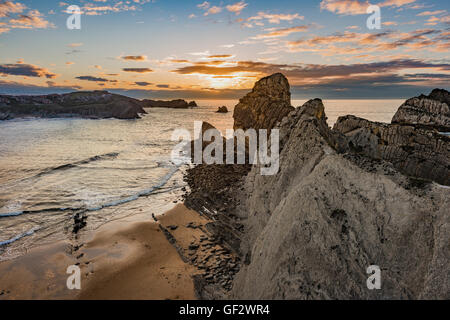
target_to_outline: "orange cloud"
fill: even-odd
[[[272,38],[285,37],[293,33],[302,32],[306,32],[309,28],[308,26],[304,25],[301,26],[291,27],[290,28],[274,29],[270,32],[269,33],[261,34],[251,38],[252,39],[263,39]]]
[[[143,55],[129,55],[127,56],[123,56],[120,58],[124,60],[135,61],[145,61],[147,58],[147,56]]]

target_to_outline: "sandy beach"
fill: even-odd
[[[209,220],[182,205],[178,205],[173,209],[158,218],[158,222],[144,221],[128,223],[119,220],[108,224],[101,228],[75,253],[68,251],[68,243],[61,242],[32,250],[25,255],[16,259],[0,263],[0,299],[120,299],[185,300],[195,299],[193,276],[202,272],[192,264],[186,262],[187,251],[192,243],[198,241],[205,236],[201,229]],[[81,290],[68,290],[66,284],[67,277],[66,270],[69,265],[78,265],[81,270]]]

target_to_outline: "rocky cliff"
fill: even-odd
[[[376,161],[348,150],[344,153],[339,153],[330,142],[330,132],[322,115],[323,105],[318,99],[307,103],[290,114],[278,125],[281,131],[282,149],[280,156],[280,172],[271,178],[258,175],[258,168],[254,166],[245,180],[246,199],[236,209],[240,217],[244,220],[245,236],[241,241],[244,262],[244,266],[234,280],[231,297],[239,299],[389,299],[450,298],[448,280],[450,216],[448,210],[450,190],[434,184],[419,184],[398,172],[390,162]],[[371,264],[381,267],[382,290],[369,290],[366,285],[367,277],[366,270]]]
[[[195,101],[188,102],[184,100],[180,99],[168,101],[156,100],[152,100],[144,99],[146,100],[142,100],[143,106],[143,107],[148,108],[165,108],[184,109],[196,107],[197,107],[197,105]]]
[[[196,166],[186,178],[195,196],[187,195],[187,203],[200,211],[211,211],[212,225],[226,225],[227,231],[221,232],[222,228],[212,228],[217,237],[241,256],[241,269],[234,278],[230,298],[243,299],[450,299],[449,280],[450,245],[447,237],[450,232],[450,189],[432,182],[445,174],[450,166],[448,154],[449,141],[433,130],[422,126],[380,124],[350,116],[341,118],[333,131],[328,127],[322,101],[318,99],[312,100],[294,110],[287,104],[288,88],[280,75],[274,75],[257,84],[259,88],[240,101],[239,111],[235,115],[235,127],[244,128],[255,127],[280,130],[280,171],[274,176],[260,176],[260,166],[255,165],[238,173],[233,166]],[[366,268],[374,264],[381,268],[382,290],[368,290]],[[289,111],[284,118],[269,108]],[[206,285],[204,298],[215,298]],[[223,183],[225,176],[232,177],[228,184]]]
[[[5,120],[24,117],[54,118],[69,117],[76,117],[96,119],[103,118],[134,119],[139,118],[139,114],[146,114],[140,101],[132,98],[110,93],[106,91],[93,91],[91,92],[77,92],[59,95],[57,94],[38,96],[20,96],[0,95],[0,120]]]

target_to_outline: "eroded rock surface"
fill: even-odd
[[[411,299],[428,298],[449,299],[448,269],[450,249],[448,239],[450,229],[448,208],[450,191],[435,184],[413,187],[408,178],[401,174],[388,162],[378,161],[349,152],[341,155],[332,146],[323,117],[318,117],[323,106],[317,101],[310,101],[284,119],[280,125],[283,146],[280,156],[280,172],[274,176],[262,177],[255,165],[245,180],[245,191],[247,198],[237,210],[244,222],[245,236],[241,239],[244,265],[234,281],[231,298],[242,299]],[[368,290],[366,283],[368,276],[365,270],[371,265],[379,265],[382,271],[382,290]]]
[[[446,132],[450,132],[450,95],[448,91],[441,89],[434,89],[429,96],[422,95],[418,97],[407,100],[398,110],[392,119],[392,123],[399,124],[416,125],[435,129]]]
[[[389,124],[379,123],[373,122],[353,116],[345,116],[339,118],[334,126],[333,130],[344,134],[347,138],[350,146],[354,152],[361,153],[374,159],[380,160],[382,159],[390,162],[400,171],[407,175],[429,180],[432,180],[444,185],[450,185],[450,138],[440,134],[436,131],[432,130],[428,130],[421,126]]]

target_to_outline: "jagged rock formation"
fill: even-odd
[[[148,108],[167,108],[182,109],[186,109],[194,107],[198,107],[195,101],[188,102],[184,100],[180,99],[168,101],[156,100],[152,100],[144,99],[146,100],[142,100],[143,106],[143,107]]]
[[[345,116],[339,118],[334,126],[333,130],[342,133],[347,137],[349,145],[354,149],[352,150],[374,159],[390,161],[398,170],[407,175],[429,180],[432,180],[444,185],[450,185],[450,138],[442,135],[433,130],[427,130],[420,126],[387,124],[373,122],[353,116]]]
[[[242,98],[235,108],[233,116],[234,120],[234,129],[253,129],[257,130],[262,129],[270,129],[279,121],[294,109],[291,105],[291,100],[290,87],[288,81],[283,74],[278,73],[259,80],[255,85],[252,91]]]
[[[321,100],[312,100],[288,115],[279,125],[282,150],[280,154],[280,172],[273,176],[260,176],[258,166],[254,166],[245,179],[245,192],[241,191],[242,203],[235,212],[244,220],[245,231],[241,243],[245,264],[234,280],[231,298],[240,299],[408,299],[429,298],[448,299],[450,290],[448,281],[450,216],[448,209],[450,202],[450,190],[433,184],[416,186],[413,181],[399,173],[389,162],[375,161],[350,152],[340,153],[332,146],[341,139],[338,132],[332,133],[326,124]],[[369,290],[366,285],[367,278],[366,269],[371,265],[377,265],[381,268],[382,290]]]
[[[219,107],[217,111],[217,113],[227,113],[229,112],[226,106],[221,106],[223,107]]]
[[[143,109],[139,100],[103,91],[93,91],[91,92],[77,92],[59,95],[55,94],[39,96],[20,96],[0,95],[0,120],[5,120],[24,117],[54,118],[69,117],[76,117],[96,119],[103,118],[134,119],[139,118],[139,114],[146,114],[145,110]]]
[[[186,204],[213,219],[210,229],[218,238],[240,255],[243,265],[234,279],[229,298],[236,299],[450,299],[450,291],[448,278],[450,255],[448,236],[450,232],[450,189],[431,182],[448,173],[449,163],[448,150],[449,140],[435,131],[421,126],[376,123],[350,116],[340,118],[333,131],[328,127],[322,101],[316,98],[296,109],[291,109],[284,118],[269,108],[279,110],[280,100],[272,97],[287,97],[286,85],[272,85],[283,83],[283,77],[276,75],[262,80],[272,89],[263,88],[260,81],[251,94],[240,101],[235,114],[235,128],[280,129],[280,171],[274,176],[260,176],[260,164],[238,172],[238,166],[201,165],[191,169],[186,178],[193,191],[186,196]],[[381,268],[382,290],[368,290],[366,268],[374,264]],[[206,286],[204,298],[214,298],[214,291]],[[433,97],[444,95],[436,92]]]
[[[441,89],[434,89],[429,96],[422,95],[418,97],[409,99],[400,107],[392,119],[392,123],[397,124],[405,124],[422,126],[428,128],[433,128],[445,132],[450,132],[450,95],[448,91]]]

